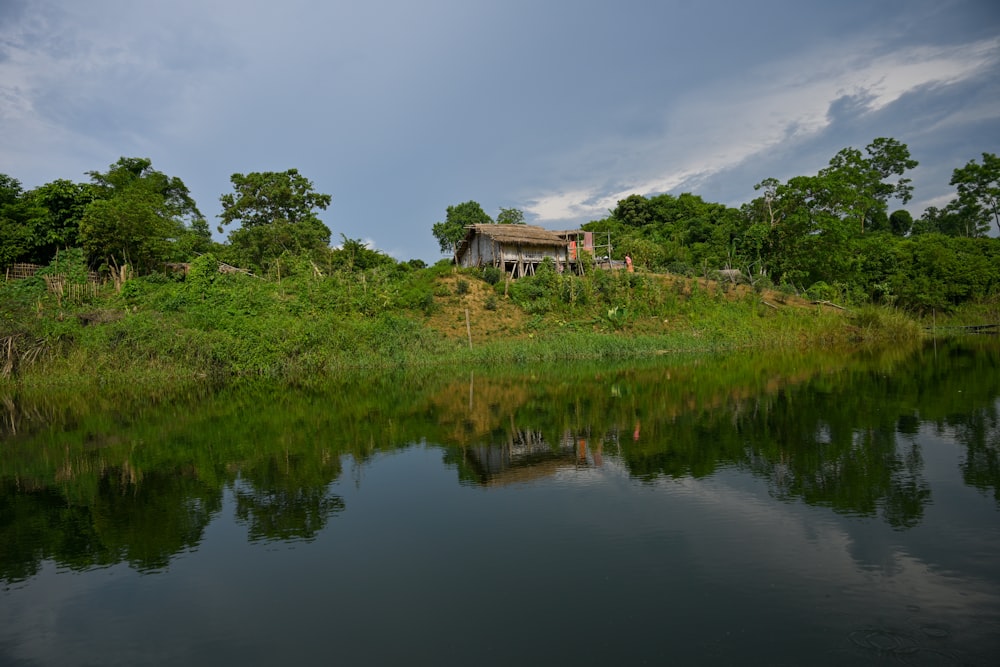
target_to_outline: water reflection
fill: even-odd
[[[238,521],[247,526],[249,541],[296,540],[311,540],[324,528],[329,518],[345,508],[343,499],[329,491],[329,486],[340,476],[340,458],[327,454],[316,466],[299,456],[274,456],[252,464],[242,470],[241,478],[233,484],[236,501],[235,515]]]
[[[722,470],[738,470],[764,480],[772,497],[781,502],[799,501],[850,517],[877,517],[899,531],[919,526],[934,498],[921,447],[921,433],[927,429],[962,446],[961,479],[1000,503],[1000,350],[994,341],[869,355],[738,356],[620,366],[573,366],[523,372],[351,378],[331,386],[293,392],[278,387],[217,387],[199,396],[162,401],[121,397],[115,406],[57,401],[27,405],[8,396],[2,420],[6,430],[0,457],[0,578],[9,582],[31,577],[47,559],[77,570],[125,561],[141,572],[167,568],[173,555],[197,546],[228,490],[233,493],[235,519],[250,541],[314,540],[334,517],[349,510],[344,497],[334,491],[346,455],[362,466],[376,454],[428,443],[441,448],[461,483],[489,487],[537,483],[569,471],[598,469],[611,462],[638,482],[707,478]]]
[[[460,480],[464,483],[476,484],[489,487],[528,482],[551,476],[563,471],[603,466],[603,442],[588,442],[588,434],[564,433],[557,443],[549,443],[542,432],[512,428],[507,440],[503,442],[479,443],[449,449],[444,461],[457,466]]]

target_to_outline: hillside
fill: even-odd
[[[600,333],[609,329],[601,317],[606,308],[598,304],[557,312],[550,312],[541,317],[529,314],[508,295],[504,296],[503,291],[469,274],[456,272],[436,278],[433,310],[423,324],[449,339],[467,340],[470,334],[474,342],[500,338],[515,339],[527,338],[538,332],[572,323],[580,328]],[[801,297],[774,290],[763,290],[757,295],[749,285],[722,284],[716,281],[663,274],[643,273],[644,277],[656,282],[662,292],[677,295],[679,302],[691,297],[693,291],[712,296],[721,295],[727,303],[754,302],[771,311],[812,309],[816,310],[819,306]],[[693,324],[682,313],[671,317],[647,316],[630,319],[627,325],[617,330],[624,334],[666,334],[681,328],[689,329]],[[846,313],[835,308],[823,307],[837,313]]]

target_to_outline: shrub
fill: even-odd
[[[689,277],[694,276],[696,272],[688,263],[675,261],[668,264],[666,268],[669,273],[682,276]]]
[[[491,285],[496,285],[504,278],[504,272],[496,266],[488,266],[483,269],[482,276],[484,281]]]
[[[839,298],[835,289],[824,281],[818,281],[809,287],[806,292],[806,296],[810,299],[816,301],[831,301]]]

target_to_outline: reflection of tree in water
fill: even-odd
[[[918,524],[931,497],[930,487],[922,476],[923,462],[918,445],[899,442],[893,429],[877,426],[864,428],[841,422],[832,424],[818,417],[810,429],[806,423],[801,433],[783,433],[781,438],[768,440],[758,432],[751,440],[746,462],[751,470],[767,478],[773,495],[779,498],[799,498],[810,504],[827,506],[839,512],[868,516],[879,514],[891,525],[898,528],[907,528]],[[809,398],[800,394],[795,402],[799,410],[808,409],[801,404]]]
[[[254,540],[311,540],[324,528],[328,519],[345,508],[343,499],[329,492],[329,486],[340,474],[339,457],[274,456],[243,469],[240,481],[235,485],[236,519],[248,525],[249,539]]]
[[[173,554],[197,546],[211,517],[221,509],[222,490],[211,488],[192,476],[178,471],[148,472],[139,480],[127,466],[102,469],[90,496],[72,502],[59,490],[43,487],[26,489],[22,484],[6,478],[0,484],[0,579],[11,581],[23,579],[36,573],[42,561],[53,560],[61,566],[79,570],[126,561],[141,571],[166,568]]]
[[[92,508],[93,524],[99,539],[110,551],[139,569],[156,569],[166,567],[173,555],[185,549],[197,546],[205,528],[221,507],[221,491],[208,487],[191,475],[182,474],[177,471],[156,471],[144,474],[140,483],[133,483],[123,474],[106,474],[102,479],[96,501]]]
[[[949,416],[948,422],[954,431],[954,438],[966,447],[966,456],[961,465],[962,475],[965,483],[986,493],[991,491],[996,501],[1000,503],[1000,413],[1000,402],[966,414]]]

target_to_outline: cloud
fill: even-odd
[[[836,150],[884,136],[933,142],[936,151],[992,136],[1000,95],[988,79],[997,69],[996,16],[975,2],[899,1],[873,3],[856,0],[803,12],[786,0],[771,0],[746,8],[727,5],[724,19],[707,16],[723,3],[582,2],[571,12],[552,4],[513,0],[470,3],[459,0],[252,3],[252,9],[235,0],[132,3],[115,0],[13,0],[0,6],[0,172],[11,173],[28,187],[101,169],[123,155],[150,157],[157,169],[182,178],[209,217],[230,173],[298,168],[335,200],[323,219],[337,234],[385,239],[404,256],[437,256],[429,228],[449,204],[473,198],[494,215],[499,205],[523,208],[531,221],[566,227],[602,217],[627,194],[693,191],[711,200],[737,204],[761,178],[816,172]],[[710,41],[699,25],[711,25]]]
[[[760,156],[783,145],[807,142],[835,123],[883,111],[914,90],[952,85],[996,70],[1000,63],[1000,37],[958,46],[915,46],[879,56],[875,44],[849,43],[758,68],[741,79],[715,83],[684,95],[665,111],[664,131],[657,138],[624,147],[633,166],[627,186],[610,190],[598,184],[575,183],[564,190],[548,191],[531,198],[526,208],[539,222],[578,221],[595,214],[603,216],[609,204],[632,193],[647,195],[690,188],[714,175]],[[966,123],[972,118],[995,117],[995,109],[983,107],[955,111],[944,122]]]

